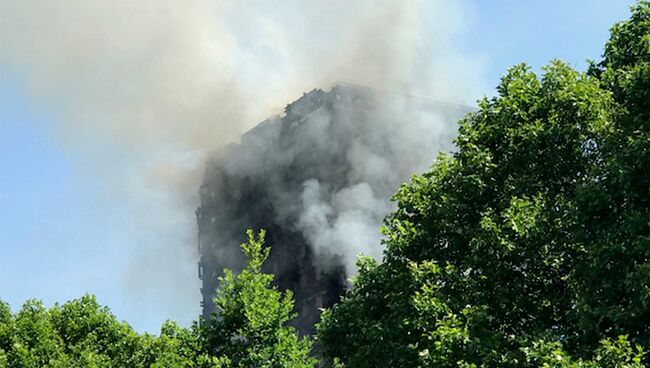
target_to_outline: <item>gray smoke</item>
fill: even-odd
[[[126,207],[130,217],[121,220],[137,236],[133,239],[130,271],[122,276],[135,303],[125,309],[124,318],[135,320],[147,317],[140,305],[155,303],[160,313],[186,322],[194,318],[198,310],[194,216],[202,165],[208,151],[233,141],[263,118],[280,112],[284,105],[304,92],[342,79],[400,93],[421,94],[449,101],[469,103],[482,91],[480,60],[463,54],[453,43],[462,33],[465,21],[462,3],[435,1],[320,1],[272,2],[140,0],[136,1],[34,0],[0,0],[0,62],[22,77],[34,99],[57,117],[54,134],[73,155],[81,171],[96,178],[100,207],[109,212],[112,206]],[[410,112],[412,122],[386,132],[387,123],[379,123],[366,139],[387,139],[393,152],[389,157],[360,143],[347,152],[347,159],[355,168],[358,184],[332,192],[319,180],[306,180],[298,201],[304,208],[296,225],[309,237],[315,248],[325,252],[324,243],[341,244],[334,249],[349,249],[340,234],[345,233],[350,242],[367,248],[350,250],[349,259],[359,251],[378,256],[376,225],[388,208],[386,197],[399,180],[431,160],[435,147],[427,141],[450,126],[419,124],[418,112]]]
[[[302,334],[310,334],[319,318],[319,309],[333,306],[345,289],[346,278],[356,273],[355,263],[359,253],[379,258],[382,249],[379,229],[385,216],[393,206],[389,199],[400,184],[408,180],[411,174],[422,170],[429,164],[438,151],[450,149],[456,121],[469,111],[467,107],[346,84],[334,86],[329,91],[313,90],[287,106],[285,115],[268,119],[244,135],[240,144],[233,144],[215,153],[208,163],[201,190],[201,203],[197,211],[201,257],[200,266],[203,283],[203,312],[206,319],[214,309],[212,301],[217,284],[215,277],[225,267],[239,269],[244,261],[238,246],[243,240],[243,230],[248,227],[267,229],[268,242],[273,246],[265,268],[276,276],[277,287],[293,290],[298,317],[294,324]]]
[[[341,257],[348,275],[354,275],[356,271],[355,263],[359,254],[380,258],[382,248],[380,244],[380,229],[384,217],[393,207],[390,198],[400,184],[408,180],[412,174],[426,169],[438,152],[450,150],[457,119],[469,110],[460,107],[449,112],[427,100],[394,95],[375,96],[370,99],[372,106],[363,106],[363,102],[352,105],[351,109],[366,109],[364,114],[338,112],[337,116],[317,115],[309,118],[304,124],[314,139],[304,137],[305,144],[318,152],[317,141],[330,146],[334,142],[345,142],[345,147],[335,147],[335,154],[342,155],[342,160],[332,169],[340,171],[328,171],[326,165],[319,167],[326,172],[318,173],[321,179],[311,178],[303,183],[300,198],[302,204],[298,218],[297,226],[315,249],[317,254]],[[322,121],[332,124],[345,124],[347,129],[330,129],[320,132],[317,126],[327,126]],[[338,177],[342,169],[344,174],[343,178]],[[367,91],[358,91],[353,93],[372,93]]]
[[[457,121],[470,109],[463,106],[443,103],[429,99],[384,92],[357,86],[343,85],[326,92],[318,90],[311,92],[289,106],[286,116],[272,118],[246,134],[239,145],[215,154],[204,179],[201,212],[217,218],[214,228],[219,230],[210,235],[211,251],[222,252],[215,257],[222,266],[237,267],[237,261],[228,262],[240,241],[242,226],[276,226],[284,233],[297,232],[308,242],[324,269],[342,262],[348,276],[354,275],[357,256],[363,254],[377,258],[381,255],[380,230],[384,216],[394,207],[389,198],[414,173],[424,171],[440,151],[450,151]],[[283,241],[294,241],[281,235],[277,247],[289,246]],[[229,249],[227,257],[224,247]]]

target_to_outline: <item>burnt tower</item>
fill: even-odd
[[[329,307],[338,301],[347,286],[347,276],[342,252],[322,250],[328,245],[316,247],[301,223],[301,200],[306,181],[317,181],[322,189],[324,202],[330,200],[328,194],[363,182],[378,199],[386,202],[402,182],[407,181],[412,173],[422,170],[433,160],[436,150],[450,150],[456,122],[471,109],[463,106],[432,101],[427,99],[392,95],[357,86],[339,85],[328,91],[314,89],[286,107],[284,116],[272,117],[243,135],[239,144],[231,144],[215,152],[207,162],[203,182],[200,188],[200,205],[196,212],[198,225],[199,275],[202,281],[202,305],[204,318],[209,318],[214,311],[213,297],[223,268],[241,269],[244,260],[239,244],[245,240],[245,229],[267,229],[266,243],[273,247],[265,271],[276,274],[275,284],[282,290],[291,289],[294,293],[297,318],[293,323],[301,334],[310,334],[320,315],[320,308]],[[368,157],[385,163],[382,168],[390,170],[390,175],[374,175],[368,167],[360,168],[358,152],[368,152]],[[415,123],[412,134],[419,136],[415,144],[426,147],[399,147],[400,134]]]

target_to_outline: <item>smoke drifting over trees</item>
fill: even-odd
[[[79,168],[96,178],[100,210],[115,213],[116,202],[129,215],[117,216],[116,225],[135,235],[125,247],[131,249],[132,266],[122,277],[140,304],[154,302],[185,322],[198,313],[198,285],[195,268],[195,229],[193,211],[197,203],[196,193],[207,151],[237,140],[239,135],[267,116],[280,112],[284,105],[305,91],[346,80],[400,93],[423,94],[452,102],[469,103],[483,90],[480,82],[481,64],[458,50],[452,41],[462,30],[464,15],[461,5],[438,2],[383,2],[363,1],[297,2],[278,9],[268,2],[201,1],[185,3],[170,1],[85,2],[1,1],[4,16],[0,26],[0,61],[23,75],[32,95],[59,117],[52,128],[65,146],[74,151]],[[304,193],[306,202],[318,203],[315,183],[307,183]],[[307,228],[314,225],[315,218],[306,215],[302,222]],[[143,317],[134,305],[124,316]],[[372,177],[375,167],[367,163],[361,167]],[[368,194],[364,187],[353,188],[356,195]],[[344,192],[337,203],[344,205]]]
[[[381,222],[393,207],[389,197],[414,173],[426,169],[437,152],[451,149],[453,125],[471,109],[467,107],[397,94],[385,93],[359,86],[343,85],[333,87],[330,91],[314,90],[287,106],[285,115],[268,119],[242,137],[241,144],[231,145],[213,155],[207,164],[205,177],[201,189],[201,204],[197,211],[201,257],[200,266],[203,282],[204,317],[209,318],[213,309],[214,291],[217,287],[216,278],[224,268],[238,269],[244,264],[238,246],[245,227],[268,229],[272,250],[267,270],[275,275],[279,288],[292,290],[295,294],[298,317],[296,324],[300,332],[309,333],[319,317],[319,309],[329,307],[337,301],[345,289],[346,279],[356,274],[357,255],[362,254],[380,258],[382,249],[380,235]]]
[[[631,18],[613,25],[600,62],[589,62],[587,72],[579,72],[560,60],[553,60],[536,75],[527,64],[513,65],[501,79],[494,97],[480,99],[478,108],[458,121],[454,152],[439,155],[428,169],[399,187],[390,205],[383,196],[407,174],[425,164],[431,150],[445,148],[448,115],[439,108],[451,105],[435,103],[433,111],[426,108],[431,101],[410,97],[401,90],[387,99],[388,93],[348,86],[312,91],[285,108],[286,115],[273,117],[241,136],[241,144],[230,144],[210,153],[199,195],[199,246],[202,256],[225,248],[210,243],[237,240],[232,233],[244,226],[260,227],[272,219],[269,231],[249,232],[241,246],[242,270],[224,269],[215,298],[215,313],[209,321],[198,319],[187,328],[165,321],[158,335],[138,334],[89,295],[48,309],[39,300],[28,300],[14,313],[0,294],[0,367],[46,366],[139,367],[437,367],[490,367],[639,368],[649,366],[650,240],[648,179],[650,175],[650,1],[644,0],[631,7]],[[301,297],[278,289],[286,273],[277,270],[272,248],[293,260],[319,258],[319,267],[325,267],[328,256],[350,258],[374,235],[366,235],[382,210],[386,211],[382,260],[360,257],[356,276],[341,301],[321,314],[314,337],[299,337],[292,325]],[[84,144],[99,148],[133,143],[111,167],[93,160],[97,179],[110,178],[133,186],[129,172],[145,187],[134,186],[141,202],[127,202],[133,212],[124,222],[143,216],[162,227],[167,216],[187,216],[173,200],[168,180],[149,178],[141,173],[174,152],[189,169],[202,150],[199,145],[137,144],[137,135],[125,141],[100,135]],[[168,266],[186,263],[173,250],[188,250],[167,236],[180,228],[172,227],[155,238],[167,241],[155,250],[139,248],[148,262],[135,262],[133,277],[148,274],[154,294],[168,289],[178,300],[190,285]],[[152,303],[145,294],[143,311],[167,313],[165,301]],[[288,234],[303,242],[277,242],[278,233]],[[152,198],[170,205],[167,212],[153,206]],[[338,239],[339,223],[346,227],[347,239]],[[159,182],[166,191],[145,186]],[[118,201],[120,190],[107,191]],[[142,234],[153,230],[137,223]]]

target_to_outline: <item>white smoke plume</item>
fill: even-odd
[[[455,132],[455,122],[461,115],[460,110],[448,115],[430,106],[424,106],[413,99],[394,95],[376,98],[375,105],[363,119],[349,117],[345,123],[355,127],[343,133],[349,137],[338,136],[329,132],[321,132],[319,140],[328,144],[333,141],[350,142],[348,147],[339,149],[344,152],[346,172],[346,185],[323,189],[322,184],[340,183],[340,179],[330,179],[335,173],[323,175],[325,183],[321,183],[315,179],[308,180],[303,184],[302,199],[303,207],[300,211],[298,227],[319,254],[342,256],[347,275],[351,276],[356,273],[356,261],[359,254],[371,256],[377,259],[381,258],[380,229],[383,219],[393,208],[390,198],[400,184],[408,180],[411,174],[424,171],[439,152],[452,150],[451,141]],[[309,126],[314,121],[308,121],[305,125]],[[342,119],[340,115],[332,120]]]
[[[130,272],[122,276],[134,301],[122,317],[135,321],[148,313],[142,305],[154,304],[161,313],[185,323],[198,315],[199,283],[195,273],[196,249],[194,216],[205,153],[232,141],[267,116],[280,112],[284,105],[306,91],[344,80],[402,93],[420,94],[451,102],[470,103],[482,92],[480,58],[462,53],[455,45],[465,26],[464,2],[434,1],[315,1],[273,2],[269,1],[75,0],[0,0],[0,62],[23,77],[33,98],[58,117],[54,130],[60,142],[73,153],[81,170],[96,178],[100,207],[122,206],[130,215],[121,221],[140,235],[133,240]],[[338,228],[359,236],[355,242],[367,244],[378,237],[369,239],[356,229],[373,227],[388,207],[364,183],[336,193],[325,205],[319,197],[324,189],[316,181],[304,183],[302,226],[319,234],[318,239],[334,239]],[[394,166],[360,146],[349,153],[349,158],[365,176],[390,173]],[[401,141],[403,159],[421,161],[418,153],[407,149],[413,142]],[[426,137],[416,132],[400,138]],[[328,216],[329,226],[318,226]]]
[[[335,193],[330,204],[321,197],[321,190],[319,182],[315,180],[309,180],[304,183],[304,190],[302,194],[304,209],[300,217],[299,226],[315,248],[318,254],[341,256],[348,276],[354,274],[354,264],[358,255],[362,254],[380,258],[382,248],[378,246],[379,242],[379,228],[382,218],[388,213],[390,208],[385,198],[377,198],[372,188],[364,182],[345,188]]]
[[[208,174],[204,183],[201,214],[219,218],[218,224],[205,227],[207,249],[223,252],[223,247],[230,245],[236,254],[236,244],[243,240],[240,232],[241,224],[278,225],[284,233],[299,232],[320,258],[321,271],[342,262],[348,276],[355,275],[357,255],[361,253],[379,258],[382,250],[379,230],[383,219],[394,206],[390,201],[391,194],[414,173],[426,170],[439,151],[451,151],[457,120],[469,111],[468,107],[442,103],[429,99],[379,91],[357,86],[341,85],[327,92],[314,91],[292,104],[290,113],[285,117],[272,119],[246,134],[241,144],[215,156],[208,168]],[[272,258],[271,263],[279,262],[275,271],[282,269],[282,260]],[[213,257],[223,263],[223,253]],[[281,238],[279,242],[296,242],[288,238]],[[290,270],[293,264],[286,262]],[[227,236],[232,229],[237,231]]]

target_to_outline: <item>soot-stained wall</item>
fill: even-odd
[[[298,317],[293,323],[302,334],[311,334],[320,314],[319,308],[329,307],[339,300],[347,285],[347,278],[354,273],[354,264],[358,253],[379,257],[382,249],[379,230],[383,218],[393,207],[389,199],[401,183],[407,181],[411,174],[425,169],[439,151],[452,149],[451,142],[456,129],[455,122],[472,109],[463,106],[432,101],[427,99],[379,92],[363,87],[345,85],[333,87],[330,91],[314,90],[287,106],[284,116],[268,119],[244,135],[239,144],[232,144],[214,153],[206,165],[205,177],[200,190],[200,207],[196,210],[199,232],[199,274],[202,279],[203,315],[207,319],[214,310],[214,291],[218,286],[217,277],[225,266],[239,271],[243,264],[243,254],[239,247],[248,228],[267,230],[267,244],[273,246],[264,270],[276,274],[276,284],[281,290],[293,290]]]

